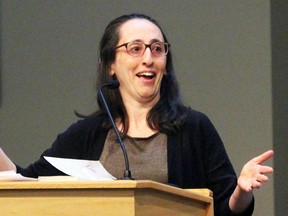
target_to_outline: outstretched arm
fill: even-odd
[[[265,175],[274,172],[272,167],[262,165],[262,163],[273,157],[274,153],[272,150],[269,150],[247,162],[243,167],[237,182],[237,186],[234,191],[229,201],[229,205],[232,212],[236,213],[240,213],[244,211],[249,205],[252,201],[253,197],[253,188],[260,188],[263,182],[266,182],[270,179]]]
[[[11,170],[16,171],[16,167],[15,165],[7,156],[3,151],[1,147],[0,149],[0,171],[6,171]]]

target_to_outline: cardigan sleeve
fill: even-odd
[[[81,151],[80,146],[81,140],[81,134],[78,128],[79,123],[75,123],[69,127],[66,131],[58,135],[56,139],[53,143],[50,148],[49,148],[43,152],[38,160],[30,165],[26,168],[22,168],[17,165],[17,172],[18,172],[25,176],[32,177],[36,178],[40,176],[46,176],[63,175],[65,174],[55,168],[47,162],[44,158],[44,156],[58,157],[65,158],[78,158]]]
[[[105,132],[104,135],[99,130],[99,119],[92,117],[88,117],[88,118],[80,120],[73,124],[66,130],[62,133],[58,135],[56,139],[53,143],[50,148],[49,148],[43,152],[38,160],[30,165],[26,168],[23,168],[17,165],[16,164],[17,172],[22,174],[23,176],[32,177],[36,178],[40,176],[45,176],[66,175],[55,168],[47,162],[44,158],[44,156],[59,157],[64,158],[83,159],[87,159],[95,160],[99,157],[101,150],[101,144],[105,138]]]
[[[213,124],[205,114],[192,110],[190,110],[185,123],[178,133],[170,134],[168,137],[168,168],[169,183],[184,188],[208,188],[213,191],[214,207],[215,216],[234,216],[229,207],[229,200],[237,184],[237,177],[225,149],[221,139]],[[254,208],[254,200],[253,200],[246,211],[240,216],[248,216],[252,215]]]
[[[237,184],[237,177],[234,170],[226,151],[222,141],[218,133],[212,123],[207,116],[203,115],[202,114],[199,127],[202,139],[202,143],[203,147],[202,151],[207,185],[212,190],[214,195],[215,215],[219,215],[234,216],[229,207],[229,200]],[[240,215],[243,216],[248,216],[252,215],[254,208],[254,197],[253,200],[247,209]]]

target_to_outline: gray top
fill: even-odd
[[[132,177],[136,180],[151,180],[163,183],[168,183],[167,154],[167,136],[161,133],[157,133],[145,138],[137,138],[127,137],[123,140],[128,154],[131,173],[132,173]],[[100,161],[106,170],[112,175],[118,179],[120,179],[123,177],[125,166],[125,162],[122,150],[114,132],[111,128],[108,133],[100,159]]]

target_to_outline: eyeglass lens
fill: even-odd
[[[129,55],[135,56],[139,56],[143,55],[147,47],[149,47],[153,56],[156,57],[163,56],[167,54],[168,50],[168,45],[167,43],[159,42],[155,42],[149,45],[145,44],[141,42],[131,42],[127,44],[127,51]]]

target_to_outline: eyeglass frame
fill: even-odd
[[[132,41],[125,43],[122,44],[116,47],[115,46],[115,50],[124,46],[126,49],[126,53],[127,51],[128,55],[135,57],[143,56],[143,55],[145,52],[147,48],[149,48],[154,58],[155,57],[162,57],[167,55],[169,51],[170,45],[170,44],[166,42],[156,41],[152,42],[151,44],[147,44],[141,41],[139,41],[135,40],[137,41]],[[132,44],[130,43],[137,43],[144,44],[145,48],[142,54],[140,55],[131,55],[131,53],[129,53],[128,48],[128,44]],[[151,46],[156,43],[156,44],[159,43],[164,45],[165,50],[168,50],[162,55],[158,56],[154,56],[151,47]]]

